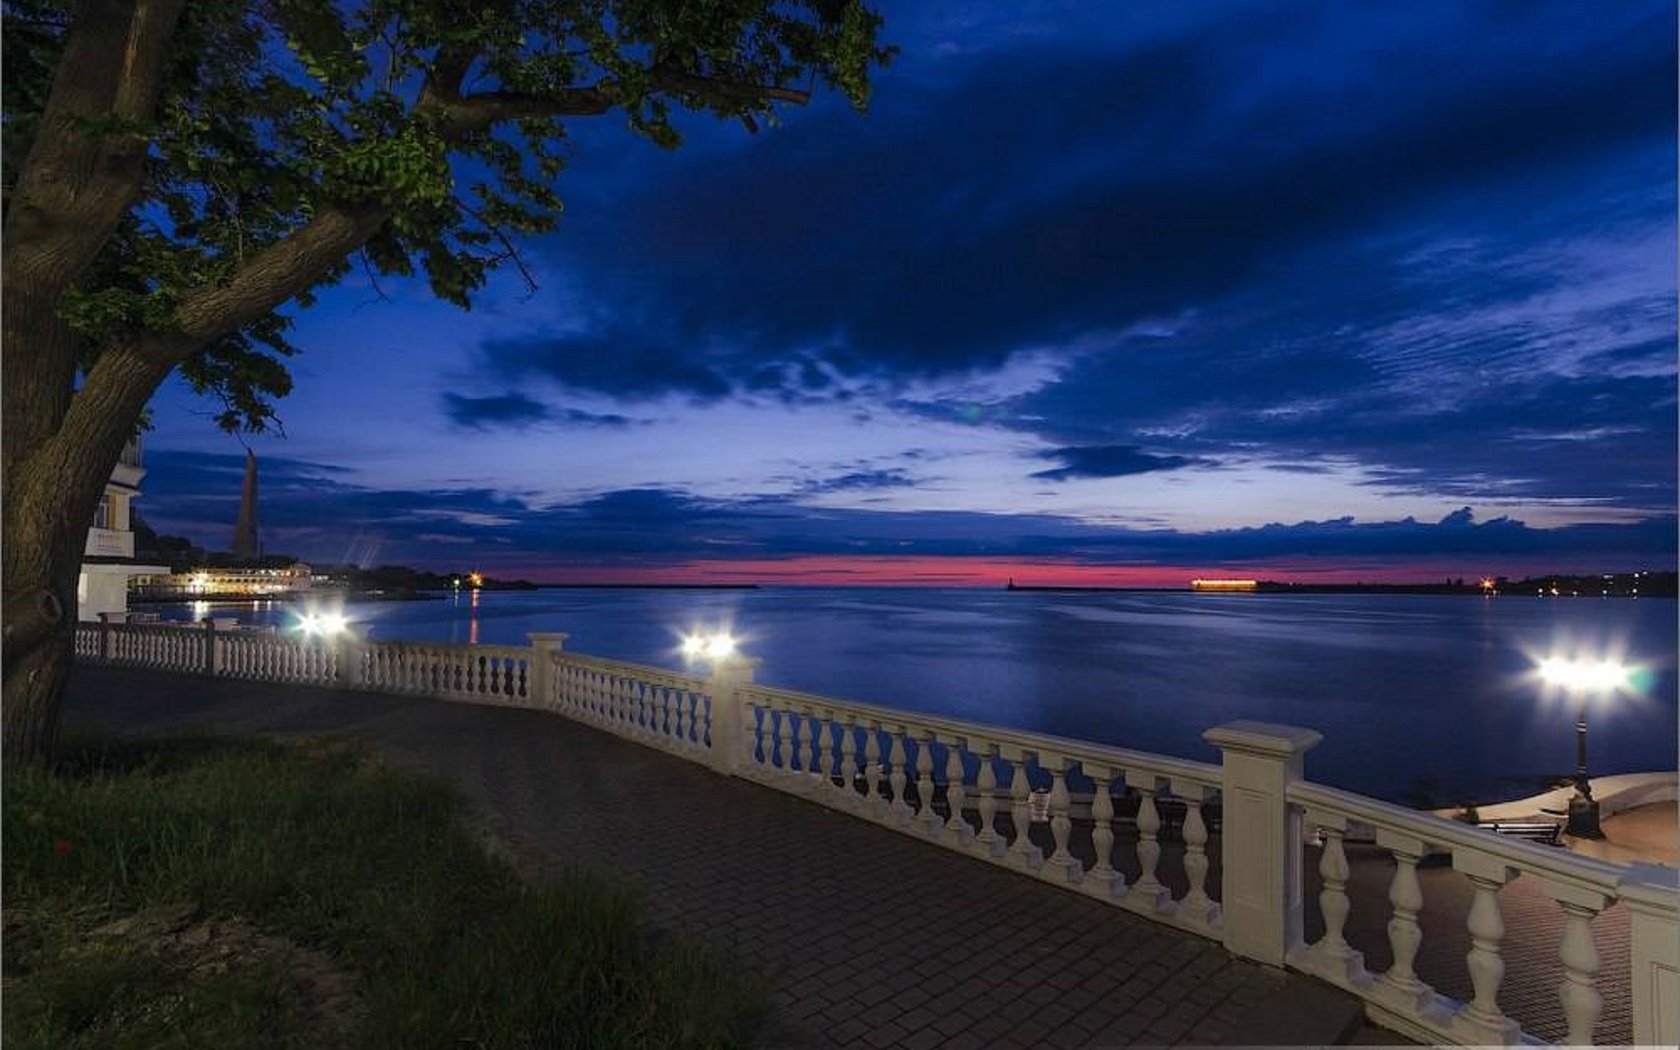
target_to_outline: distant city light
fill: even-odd
[[[481,586],[483,582],[483,576],[479,573],[475,571],[468,574],[468,579],[472,587],[477,588]]]
[[[1226,591],[1249,592],[1258,590],[1258,581],[1250,579],[1198,579],[1191,580],[1191,589],[1197,591]]]

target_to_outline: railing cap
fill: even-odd
[[[1222,750],[1281,757],[1289,757],[1303,753],[1320,743],[1324,737],[1318,731],[1300,727],[1246,720],[1238,720],[1208,729],[1203,734],[1203,739]]]
[[[562,643],[569,638],[569,633],[563,632],[527,632],[526,638],[535,646],[541,646],[546,643]]]
[[[716,662],[712,665],[714,672],[755,670],[763,665],[763,659],[736,654]]]
[[[1646,906],[1651,909],[1673,912],[1680,908],[1680,870],[1662,865],[1641,863],[1629,866],[1626,873],[1617,885],[1617,893],[1624,901]]]

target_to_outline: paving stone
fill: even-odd
[[[937,1031],[929,1028],[913,1032],[902,1040],[899,1045],[907,1050],[932,1050],[945,1044],[945,1037]]]
[[[976,1019],[971,1016],[959,1013],[950,1013],[939,1018],[933,1023],[933,1028],[946,1037],[952,1036],[974,1025]]]

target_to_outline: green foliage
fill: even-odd
[[[145,185],[126,222],[63,308],[86,340],[85,369],[110,342],[145,331],[170,332],[176,307],[189,292],[223,284],[329,207],[377,205],[388,217],[360,255],[370,275],[424,273],[435,295],[464,307],[525,235],[552,231],[563,206],[555,184],[566,163],[566,112],[581,90],[593,90],[637,132],[663,147],[680,144],[672,115],[686,109],[748,124],[775,120],[776,93],[825,83],[862,108],[868,100],[870,70],[891,54],[875,42],[882,20],[856,0],[589,0],[571,4],[546,0],[373,0],[352,4],[321,0],[190,0],[172,43],[166,86],[150,141]],[[272,399],[286,394],[287,319],[275,313],[201,349],[183,372],[194,389],[222,400],[218,423],[226,429],[262,430],[274,423]],[[65,4],[41,0],[5,0],[4,186],[9,192],[43,106],[69,20]],[[310,259],[316,287],[342,279],[353,259]],[[489,118],[485,104],[511,101]]]
[[[3,821],[7,923],[5,1040],[7,1046],[319,1045],[309,1017],[294,1016],[300,990],[288,981],[284,954],[217,975],[137,937],[87,936],[114,923],[144,933],[150,915],[186,908],[196,925],[222,930],[242,924],[332,964],[356,1005],[351,1045],[374,1047],[717,1047],[746,1044],[758,1013],[758,992],[736,971],[678,942],[651,945],[633,892],[577,875],[543,887],[526,886],[463,825],[456,796],[439,784],[387,769],[345,750],[300,751],[267,744],[190,740],[69,747],[53,775],[7,769]]]

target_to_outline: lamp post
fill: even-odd
[[[1549,658],[1540,664],[1540,675],[1547,684],[1560,689],[1576,700],[1576,750],[1575,793],[1568,802],[1566,831],[1570,836],[1598,839],[1604,838],[1600,825],[1598,802],[1592,796],[1587,764],[1586,737],[1586,712],[1588,699],[1595,694],[1612,694],[1627,682],[1629,668],[1616,661],[1586,661]]]

